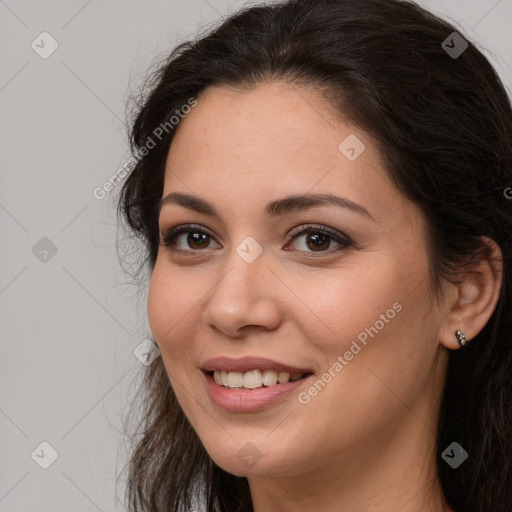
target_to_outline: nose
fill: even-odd
[[[203,316],[203,322],[211,328],[219,331],[226,337],[235,339],[244,337],[251,330],[273,330],[279,326],[282,316],[279,296],[283,293],[281,289],[282,284],[273,271],[269,267],[264,251],[257,259],[250,263],[244,260],[234,249],[233,254],[229,260],[225,271],[209,295]]]

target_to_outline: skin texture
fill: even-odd
[[[159,219],[160,232],[187,223],[199,224],[212,235],[199,242],[180,233],[174,240],[181,253],[161,245],[150,283],[147,315],[170,379],[183,410],[213,460],[226,471],[248,477],[256,512],[281,511],[449,511],[438,486],[435,470],[435,438],[437,415],[450,350],[459,348],[453,331],[463,329],[469,341],[484,327],[496,304],[501,281],[499,266],[484,260],[457,286],[444,282],[443,300],[438,301],[430,286],[424,222],[419,210],[398,192],[388,179],[374,141],[364,131],[333,116],[328,104],[314,90],[273,81],[244,92],[224,87],[211,87],[198,96],[198,105],[180,123],[169,151],[163,196],[176,191],[202,197],[219,209],[221,220],[172,204],[163,206]],[[403,307],[358,352],[307,405],[299,402],[296,393],[279,404],[257,412],[226,412],[209,399],[200,367],[207,358],[219,356],[261,356],[312,370],[317,380],[347,351],[360,333],[376,323],[396,302]],[[271,201],[291,194],[330,193],[347,198],[367,209],[374,219],[338,206],[325,205],[272,218],[264,217],[263,207]],[[330,227],[351,238],[355,246],[345,248],[329,237],[319,250],[306,232],[291,241],[289,231],[308,224]],[[264,252],[249,265],[235,250],[248,235],[256,240]],[[337,147],[352,133],[365,143],[365,151],[352,162]],[[249,442],[256,446],[260,457],[250,468],[237,454]],[[498,258],[499,249],[491,244]]]

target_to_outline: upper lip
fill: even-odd
[[[262,357],[250,357],[248,356],[236,359],[225,356],[210,358],[203,362],[201,369],[204,371],[209,372],[216,370],[238,372],[248,372],[256,369],[261,370],[267,370],[282,371],[290,373],[313,373],[309,368],[301,368]]]

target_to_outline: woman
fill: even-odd
[[[207,511],[409,511],[503,512],[512,510],[512,401],[511,248],[512,118],[509,97],[493,68],[466,36],[412,2],[391,0],[290,0],[240,11],[197,41],[181,44],[155,72],[133,122],[130,141],[138,162],[124,184],[119,203],[120,216],[144,243],[150,275],[147,318],[161,354],[148,368],[144,384],[142,436],[132,453],[127,492],[131,512],[191,510],[199,497]]]

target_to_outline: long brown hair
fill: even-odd
[[[482,252],[481,235],[495,240],[502,250],[504,273],[500,299],[489,322],[464,350],[451,352],[438,429],[438,473],[445,496],[455,512],[510,512],[512,508],[512,250],[512,202],[504,192],[512,185],[512,111],[507,92],[489,61],[461,31],[408,0],[288,0],[241,10],[198,39],[179,45],[151,75],[135,107],[130,132],[131,149],[138,161],[121,188],[118,209],[120,220],[142,241],[141,269],[153,270],[159,245],[158,205],[163,193],[165,163],[174,129],[154,131],[169,122],[171,116],[213,83],[248,89],[273,78],[317,86],[334,108],[377,140],[388,174],[400,191],[417,205],[428,221],[429,258],[435,289],[442,278],[452,279],[468,257]],[[127,494],[130,512],[175,512],[191,510],[197,493],[201,493],[208,511],[239,512],[253,510],[247,479],[226,473],[211,460],[182,411],[169,382],[161,357],[147,367],[140,393],[141,433],[130,456]],[[455,471],[440,458],[441,451],[456,440],[471,456]],[[467,43],[460,55],[450,54],[455,30],[461,35],[456,49]],[[158,143],[148,151],[142,151],[150,138]]]

